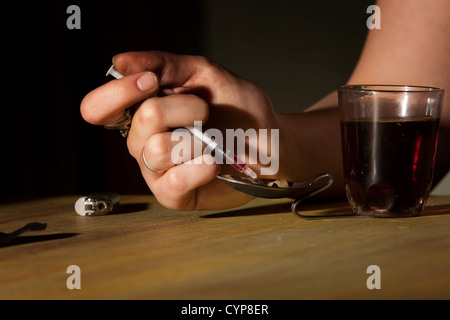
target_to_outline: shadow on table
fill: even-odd
[[[361,217],[354,214],[350,206],[342,201],[337,203],[323,203],[322,205],[319,203],[306,204],[300,208],[299,213],[303,216],[300,218],[311,219],[338,218],[345,217]],[[203,215],[202,218],[223,218],[227,217],[250,216],[273,214],[284,213],[291,212],[291,203],[284,203],[282,204],[277,204],[265,206],[240,209],[229,211]],[[450,204],[426,206],[423,212],[418,216],[434,216],[446,214],[450,214]]]
[[[327,202],[306,202],[297,208],[301,214],[303,214],[302,218],[313,219],[319,218],[340,217],[354,215],[350,207],[340,202],[335,202],[331,203]],[[285,213],[290,213],[294,215],[291,210],[291,203],[283,203],[281,204],[275,204],[271,205],[238,209],[234,210],[203,215],[202,218],[223,218],[227,217],[250,216]]]
[[[277,204],[265,206],[240,209],[229,211],[215,213],[203,215],[200,217],[205,218],[220,218],[231,217],[246,216],[263,215],[270,214],[283,213],[290,212],[290,208],[291,204],[289,203],[284,203],[282,204]]]
[[[127,203],[125,204],[120,204],[117,209],[112,212],[111,211],[111,215],[122,214],[134,213],[142,211],[145,211],[151,208],[151,204],[149,203]]]
[[[6,243],[2,244],[0,244],[0,248],[2,247],[6,247],[30,243],[41,242],[45,241],[61,239],[70,238],[79,235],[79,233],[57,233],[55,234],[42,235],[24,236],[20,236],[13,239],[12,239]]]

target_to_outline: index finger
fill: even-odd
[[[152,71],[159,75],[161,86],[165,86],[189,88],[195,87],[201,85],[201,76],[209,69],[208,66],[214,65],[211,61],[204,57],[199,56],[181,55],[166,52],[156,51],[140,51],[138,52],[128,52],[119,54],[113,57],[113,63],[115,68],[120,72],[124,74],[131,74],[147,70]]]
[[[154,73],[146,71],[127,76],[121,79],[113,80],[103,85],[88,93],[83,100],[80,107],[81,114],[86,121],[92,124],[103,125],[112,123],[120,119],[123,115],[126,109],[148,97],[157,91],[158,87],[158,79]]]

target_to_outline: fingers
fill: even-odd
[[[215,72],[221,70],[218,65],[203,57],[171,54],[171,53],[151,51],[153,52],[129,52],[117,55],[112,59],[116,70],[127,76],[118,80],[113,80],[87,94],[83,100],[80,108],[83,118],[91,124],[102,125],[113,123],[120,119],[124,113],[124,110],[156,93],[161,86],[161,93],[169,94],[184,93],[193,93],[207,98],[213,103],[214,91],[211,87],[218,87],[226,91],[223,85],[226,72]]]
[[[164,97],[157,97],[148,99],[142,103],[135,113],[133,119],[127,142],[129,151],[132,156],[138,160],[141,156],[142,150],[147,142],[153,135],[167,131],[170,128],[185,127],[183,126],[193,125],[194,121],[199,121],[206,122],[209,115],[209,108],[207,103],[199,97],[192,95],[183,95],[176,94]],[[163,141],[160,137],[154,137],[145,150],[156,150],[155,153],[160,153],[168,150]],[[153,162],[152,157],[150,155],[146,158],[149,162]],[[167,139],[171,134],[163,136]]]
[[[155,93],[158,89],[158,80],[155,74],[147,71],[134,74],[118,80],[113,80],[94,90],[87,94],[81,103],[80,110],[83,117],[88,123],[99,125],[103,125],[112,123],[120,119],[124,113],[126,109]]]
[[[168,208],[176,210],[218,210],[225,209],[230,207],[230,202],[237,206],[244,204],[254,198],[251,196],[238,191],[226,185],[222,181],[215,179],[220,172],[221,167],[213,162],[213,158],[209,155],[203,155],[200,162],[198,158],[178,166],[172,168],[153,183],[152,188],[153,193],[160,203]],[[151,175],[151,171],[143,172],[144,177]]]
[[[144,145],[142,152],[142,159],[147,168],[153,171],[159,172],[163,172],[167,171],[174,166],[180,164],[190,161],[194,154],[194,143],[202,143],[200,142],[196,142],[187,130],[185,130],[183,136],[176,136],[180,139],[174,139],[174,132],[166,132],[152,135]]]
[[[197,188],[211,182],[220,172],[220,166],[213,162],[210,155],[203,155],[201,163],[197,163],[190,161],[181,165],[173,167],[157,179],[151,182],[151,190],[161,204],[168,208],[178,210],[189,210],[200,209],[198,205]],[[143,172],[144,178],[147,182],[153,179],[153,173],[147,170]]]
[[[158,74],[160,78],[161,86],[171,86],[188,88],[198,86],[203,82],[208,81],[206,74],[213,69],[218,66],[207,58],[198,56],[182,55],[178,55],[166,52],[152,51],[147,52],[128,52],[117,55],[113,58],[113,64],[117,70],[124,74],[131,74],[145,70],[149,70]]]
[[[193,209],[196,205],[196,188],[208,183],[216,177],[220,168],[214,161],[210,155],[203,156],[195,161],[190,161],[194,155],[194,139],[187,130],[181,139],[177,138],[176,132],[167,132],[169,128],[181,127],[191,125],[196,121],[206,122],[209,114],[208,106],[205,101],[195,95],[185,95],[175,94],[164,97],[156,97],[148,99],[139,106],[134,115],[127,142],[130,153],[136,158],[144,178],[153,193],[161,203],[167,207],[175,209]],[[174,158],[174,149],[177,153]]]

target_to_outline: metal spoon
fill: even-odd
[[[265,198],[290,198],[295,199],[291,206],[291,210],[295,215],[303,217],[304,216],[297,211],[297,205],[302,201],[328,188],[333,183],[334,179],[332,175],[327,173],[322,173],[317,175],[309,181],[299,182],[294,182],[288,187],[269,186],[268,182],[274,182],[277,180],[261,179],[253,179],[246,176],[231,175],[223,176],[217,176],[217,178],[239,191],[256,197]],[[325,178],[329,179],[326,184],[312,190],[311,187],[318,181]]]

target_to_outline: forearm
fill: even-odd
[[[332,186],[320,195],[322,197],[332,198],[344,196],[342,164],[342,152],[341,148],[339,116],[336,99],[336,103],[334,107],[311,108],[306,112],[298,114],[280,114],[279,117],[281,125],[280,134],[281,132],[280,164],[281,174],[287,178],[299,181],[310,179],[317,174],[325,172],[333,175],[335,180]]]

